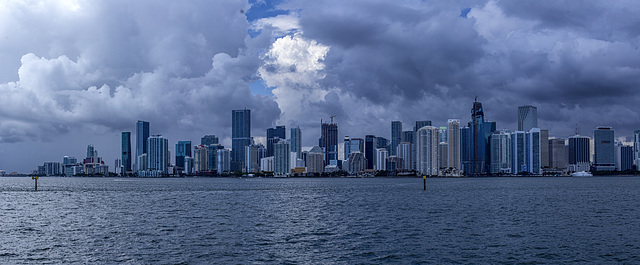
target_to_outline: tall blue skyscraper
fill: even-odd
[[[374,169],[375,167],[376,161],[375,157],[377,144],[377,140],[376,136],[372,135],[366,135],[365,138],[365,142],[364,151],[365,157],[367,160],[367,169]]]
[[[146,164],[141,167],[140,163],[139,158],[142,154],[146,154],[148,150],[147,147],[147,141],[149,137],[149,122],[138,120],[136,126],[136,164],[138,169],[142,168],[146,168]]]
[[[250,110],[246,109],[241,110],[232,110],[232,139],[231,162],[231,171],[240,171],[244,168],[245,151],[245,147],[251,145],[251,117]]]
[[[470,129],[467,125],[466,127],[460,127],[460,153],[461,169],[463,173],[467,174],[467,172],[471,172],[471,152],[472,148],[471,143]]]
[[[219,144],[219,138],[214,135],[205,135],[205,136],[201,138],[201,142],[200,145],[208,146],[212,144]]]
[[[397,145],[401,142],[402,138],[402,123],[399,121],[392,121],[391,124],[391,144],[389,152],[390,155],[397,155],[396,153]]]
[[[537,115],[537,107],[528,105],[518,107],[518,131],[523,131],[527,132],[534,128],[538,128]]]
[[[465,174],[471,175],[486,174],[486,168],[487,138],[485,134],[484,121],[484,114],[482,104],[476,100],[473,105],[472,111],[472,116],[469,128],[470,128],[471,155],[471,171]]]
[[[594,158],[593,165],[596,171],[611,171],[615,170],[615,160],[614,137],[615,131],[610,127],[599,126],[594,132]]]
[[[290,134],[291,142],[290,140],[291,146],[291,152],[296,152],[297,154],[297,158],[302,158],[302,148],[301,139],[302,137],[300,127],[290,128]]]
[[[192,157],[191,150],[191,141],[179,141],[177,142],[175,152],[176,152],[175,157],[176,155],[175,162],[176,160],[175,165],[177,168],[184,168],[184,165],[185,157]]]
[[[123,171],[122,173],[123,175],[132,170],[131,155],[131,132],[122,132],[121,148],[122,152],[121,160],[122,160]]]

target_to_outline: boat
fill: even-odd
[[[573,177],[592,177],[593,175],[589,172],[583,171],[579,171],[581,172],[575,172],[570,175]]]

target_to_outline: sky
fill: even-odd
[[[411,129],[416,120],[431,120],[437,127],[454,118],[468,123],[474,96],[483,104],[486,121],[496,121],[498,129],[517,130],[517,106],[537,105],[539,127],[550,130],[550,137],[566,138],[577,133],[591,137],[596,126],[612,126],[620,140],[630,140],[634,129],[640,129],[640,15],[640,1],[570,1],[554,0],[488,1],[394,1],[380,0],[274,1],[74,0],[46,1],[0,0],[0,169],[28,173],[47,161],[62,161],[63,155],[85,158],[87,145],[92,144],[111,168],[120,154],[120,138],[123,131],[135,132],[136,120],[150,121],[150,133],[167,136],[172,154],[178,140],[190,140],[197,145],[204,134],[216,134],[225,146],[231,147],[231,109],[252,109],[252,136],[263,142],[268,128],[278,125],[301,127],[304,147],[317,146],[321,121],[333,116],[339,127],[339,137],[372,134],[389,138],[391,120],[403,121],[403,130]]]

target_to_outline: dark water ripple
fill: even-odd
[[[601,177],[580,179],[564,178],[520,178],[428,179],[428,192],[422,191],[422,179],[224,179],[210,178],[178,179],[50,178],[40,178],[39,192],[34,192],[31,178],[0,178],[0,264],[50,264],[54,263],[99,264],[121,263],[142,264],[260,264],[265,263],[302,264],[360,263],[447,264],[489,263],[493,264],[640,263],[640,178]]]

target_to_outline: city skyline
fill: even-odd
[[[549,137],[566,138],[576,133],[589,136],[597,126],[611,126],[617,137],[631,142],[634,130],[640,128],[640,111],[636,108],[640,53],[634,28],[640,4],[632,2],[623,6],[611,5],[604,1],[579,2],[433,1],[426,3],[373,1],[341,3],[338,13],[331,3],[311,3],[304,1],[196,2],[159,4],[155,2],[71,1],[37,3],[14,1],[1,4],[0,23],[7,26],[0,30],[5,39],[0,50],[0,131],[0,169],[28,173],[44,161],[59,161],[66,155],[82,158],[87,145],[94,144],[110,167],[121,155],[122,132],[131,132],[132,164],[136,161],[136,120],[150,122],[150,135],[161,134],[170,140],[169,149],[174,154],[177,141],[191,141],[195,146],[204,135],[215,134],[225,147],[231,147],[231,121],[228,116],[230,110],[252,109],[251,135],[263,143],[267,127],[301,128],[303,147],[315,146],[320,135],[318,121],[334,116],[340,129],[337,138],[373,135],[391,139],[389,122],[401,121],[407,132],[415,121],[431,120],[434,126],[447,126],[447,119],[459,119],[462,126],[469,121],[469,104],[476,95],[483,104],[486,120],[496,122],[498,130],[517,128],[517,107],[527,105],[536,106],[539,128],[549,130]]]

